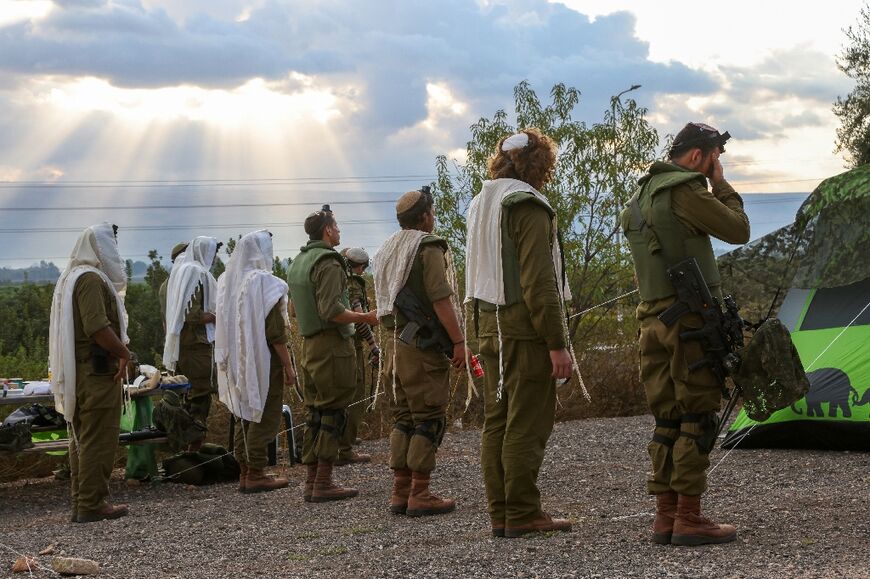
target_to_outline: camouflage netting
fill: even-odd
[[[773,303],[772,313],[776,314],[788,288],[822,288],[848,285],[870,277],[870,164],[828,179],[821,183],[798,210],[795,222],[777,230],[743,247],[721,256],[718,260],[723,279],[723,290],[733,295],[746,319],[754,322],[765,318]]]

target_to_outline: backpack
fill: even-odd
[[[240,473],[240,467],[233,455],[228,453],[224,447],[208,443],[203,445],[198,452],[184,452],[177,454],[162,461],[165,481],[196,485],[205,485],[238,480]]]
[[[166,390],[161,400],[155,404],[152,415],[152,419],[155,426],[166,433],[168,444],[173,451],[177,452],[185,448],[191,443],[201,440],[205,435],[208,428],[199,420],[194,418],[184,407],[182,397],[173,390]]]

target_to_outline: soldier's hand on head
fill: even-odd
[[[709,172],[707,176],[710,180],[712,184],[716,184],[724,180],[724,171],[721,163],[718,158],[715,158],[711,164]]]
[[[552,376],[557,379],[566,379],[571,377],[572,371],[572,360],[569,352],[565,348],[558,350],[550,350],[549,354],[553,370],[552,371]]]

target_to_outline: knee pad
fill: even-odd
[[[408,437],[412,436],[415,431],[414,425],[411,423],[402,421],[398,421],[393,424],[393,429],[403,434]]]
[[[668,419],[657,417],[655,417],[655,429],[651,442],[661,444],[668,447],[673,447],[677,438],[673,438],[662,433],[661,430],[679,430],[681,425],[681,419]]]
[[[719,422],[719,418],[716,412],[712,411],[704,413],[683,414],[682,419],[683,423],[698,423],[702,433],[698,434],[689,433],[683,430],[680,431],[680,436],[689,438],[694,440],[701,454],[706,455],[710,453],[715,445],[715,437]]]
[[[307,428],[311,430],[315,433],[320,430],[321,426],[321,420],[322,416],[319,410],[308,406],[308,416],[305,424]]]
[[[432,419],[421,422],[414,428],[414,434],[428,438],[435,447],[439,447],[443,439],[446,428],[446,418],[440,418],[438,419]]]
[[[327,424],[324,425],[321,418],[319,429],[328,432],[339,439],[344,434],[347,424],[347,413],[346,409],[334,409],[332,410],[319,410],[321,417],[329,417],[333,419],[335,425]]]

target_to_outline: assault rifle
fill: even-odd
[[[734,394],[729,393],[725,384],[726,377],[731,376],[739,369],[741,360],[737,353],[744,345],[743,329],[747,324],[740,316],[735,302],[731,296],[724,297],[724,311],[718,299],[711,294],[695,258],[688,258],[668,269],[667,274],[676,291],[676,302],[659,315],[658,319],[670,327],[685,315],[691,313],[698,314],[702,319],[701,329],[680,332],[680,339],[684,341],[697,341],[705,354],[701,358],[690,363],[687,369],[691,371],[707,366],[721,386],[725,398],[729,400],[719,422],[716,433],[717,438],[743,389],[736,381]]]
[[[453,358],[453,344],[447,332],[435,315],[427,310],[417,296],[406,285],[398,294],[394,303],[400,312],[409,320],[398,338],[404,343],[416,346],[421,349],[425,349],[435,346],[449,358]]]

